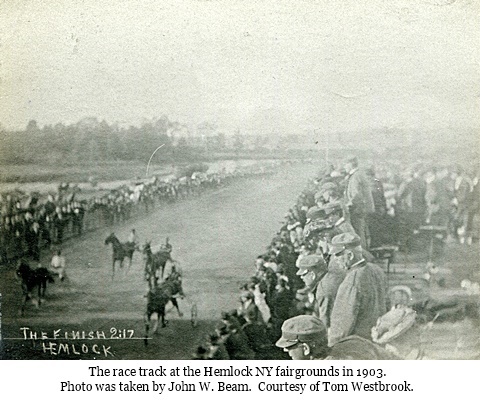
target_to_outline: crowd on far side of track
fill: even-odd
[[[216,173],[195,172],[188,176],[164,179],[154,177],[147,180],[140,180],[106,191],[102,196],[95,196],[88,199],[81,198],[81,191],[76,185],[72,186],[63,182],[58,188],[58,192],[45,194],[16,192],[0,194],[0,263],[6,264],[14,262],[19,259],[40,260],[41,252],[60,247],[65,240],[80,236],[86,232],[123,223],[138,215],[147,214],[155,209],[156,205],[175,202],[203,192],[225,186],[239,178],[269,175],[275,170],[275,164],[259,164],[241,168],[228,172],[224,170]]]

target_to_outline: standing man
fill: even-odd
[[[29,254],[35,262],[40,260],[40,227],[39,222],[35,221],[32,223],[27,225],[25,236],[27,244]]]
[[[454,218],[453,225],[454,237],[458,237],[460,243],[464,244],[466,239],[467,233],[468,212],[468,208],[471,192],[473,188],[473,183],[464,170],[458,165],[452,173],[453,185],[453,193],[454,197],[452,203],[454,210]]]
[[[344,269],[335,258],[329,260],[328,270],[324,277],[319,282],[316,290],[314,311],[313,314],[319,318],[324,323],[327,328],[329,328],[331,324],[331,315],[338,291],[339,287],[345,279],[346,273]]]
[[[321,279],[324,277],[327,271],[327,266],[323,256],[314,254],[310,255],[304,256],[298,261],[298,267],[299,269],[296,274],[301,278],[305,285],[305,288],[297,291],[297,300],[300,301],[298,307],[301,312],[311,314],[316,312],[316,298],[317,288]]]
[[[480,190],[479,175],[478,170],[476,173],[472,173],[472,187],[471,192],[468,199],[467,206],[466,232],[466,242],[469,246],[473,243],[473,239],[472,235],[473,227],[475,216],[479,214],[480,208]]]
[[[426,183],[422,176],[420,166],[412,170],[408,170],[405,174],[405,179],[400,185],[398,189],[396,198],[398,202],[398,210],[395,215],[399,218],[400,229],[399,230],[399,240],[401,248],[410,250],[412,246],[412,238],[414,231],[425,223],[427,212],[426,197]]]
[[[333,237],[331,245],[331,254],[339,257],[347,271],[345,278],[339,287],[332,310],[329,334],[329,344],[332,345],[344,338],[351,335],[356,335],[371,340],[371,330],[376,324],[378,318],[386,313],[386,292],[387,286],[386,277],[382,269],[371,263],[367,263],[363,256],[360,239],[356,234],[344,233]]]
[[[367,219],[368,215],[375,212],[374,202],[370,185],[365,176],[359,171],[358,164],[358,159],[355,157],[348,159],[344,166],[347,173],[346,179],[345,196],[345,205],[348,210],[351,223],[356,233],[360,236],[361,244],[364,249],[368,249],[368,230]]]
[[[59,279],[62,281],[64,280],[66,275],[65,272],[65,257],[61,254],[61,250],[57,249],[54,254],[51,260],[50,267],[51,271],[54,273],[59,275]]]

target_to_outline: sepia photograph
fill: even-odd
[[[30,0],[0,0],[0,360],[480,360],[480,0],[297,0]]]

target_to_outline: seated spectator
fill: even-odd
[[[217,334],[210,334],[208,341],[209,346],[208,348],[209,352],[208,353],[208,359],[213,360],[229,360],[229,356],[224,343],[220,336]]]
[[[225,347],[231,360],[252,360],[256,357],[253,351],[249,346],[248,339],[241,327],[241,323],[235,315],[227,313],[223,313],[223,325],[220,329],[221,336],[225,336]]]
[[[270,359],[274,354],[272,350],[273,346],[272,342],[268,339],[267,327],[259,315],[259,311],[252,311],[244,313],[245,324],[241,327],[247,337],[249,345],[252,350],[255,354],[255,359],[259,360]]]
[[[206,347],[202,346],[198,346],[196,349],[196,350],[192,357],[192,360],[208,360],[209,358],[209,351]]]

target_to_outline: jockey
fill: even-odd
[[[169,237],[167,237],[164,245],[162,245],[162,249],[163,249],[169,253],[171,253],[173,249],[172,245],[169,242]]]
[[[177,262],[174,262],[171,268],[171,272],[166,279],[167,282],[171,282],[175,284],[176,285],[178,289],[177,293],[179,297],[183,298],[184,296],[183,288],[182,283],[182,273],[180,267]]]
[[[173,260],[170,273],[167,278],[171,279],[172,280],[182,280],[182,271],[180,266],[178,262],[174,261]]]
[[[139,243],[139,240],[135,229],[132,229],[128,237],[127,242],[128,245],[130,249],[134,250],[138,247]]]
[[[54,254],[51,260],[50,267],[52,272],[59,275],[59,280],[63,281],[65,277],[65,257],[61,255],[61,250],[57,249]]]

